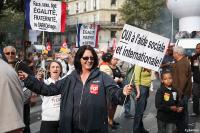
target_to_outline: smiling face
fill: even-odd
[[[94,57],[91,51],[89,50],[85,50],[85,51],[81,59],[80,60],[82,68],[82,71],[86,70],[89,71],[92,69],[94,62]]]
[[[58,80],[61,72],[61,66],[56,62],[52,62],[50,65],[49,71],[50,75],[51,78],[55,80]]]

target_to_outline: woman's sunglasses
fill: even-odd
[[[94,57],[82,57],[82,59],[86,61],[90,59],[92,62],[94,59]]]

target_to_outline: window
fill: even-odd
[[[114,23],[116,22],[116,15],[115,14],[111,14],[111,22]]]
[[[76,13],[80,12],[79,11],[78,3],[76,3]]]
[[[96,0],[93,0],[93,7],[95,11],[96,9]]]
[[[86,12],[86,4],[87,4],[85,0],[84,2],[84,12]]]
[[[116,5],[116,0],[111,0],[111,5]]]
[[[94,15],[94,22],[96,22],[96,15]]]
[[[115,38],[116,37],[115,34],[116,36],[116,31],[111,31],[111,38]]]

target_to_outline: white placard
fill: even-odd
[[[30,25],[33,30],[47,31],[50,32],[60,32],[61,30],[61,12],[62,10],[61,3],[60,1],[56,1],[38,0],[31,0],[30,3]]]
[[[153,33],[125,24],[119,43],[117,45],[116,49],[113,56],[121,60],[134,64],[156,71],[158,71],[159,68],[161,64],[166,51],[169,44],[169,39]]]
[[[78,38],[77,42],[77,46],[79,47],[85,45],[89,45],[93,47],[97,47],[96,46],[98,43],[97,39],[98,35],[98,25],[92,24],[80,24],[78,25],[77,38]]]

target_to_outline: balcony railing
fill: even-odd
[[[82,23],[83,24],[94,24],[94,23],[101,26],[122,26],[125,24],[122,22],[117,22],[103,21],[98,21],[94,22],[90,22]],[[69,22],[67,26],[71,27],[72,26],[73,27],[74,25],[75,27],[77,23],[72,23],[70,24]],[[81,22],[80,21],[80,23],[81,23]]]

